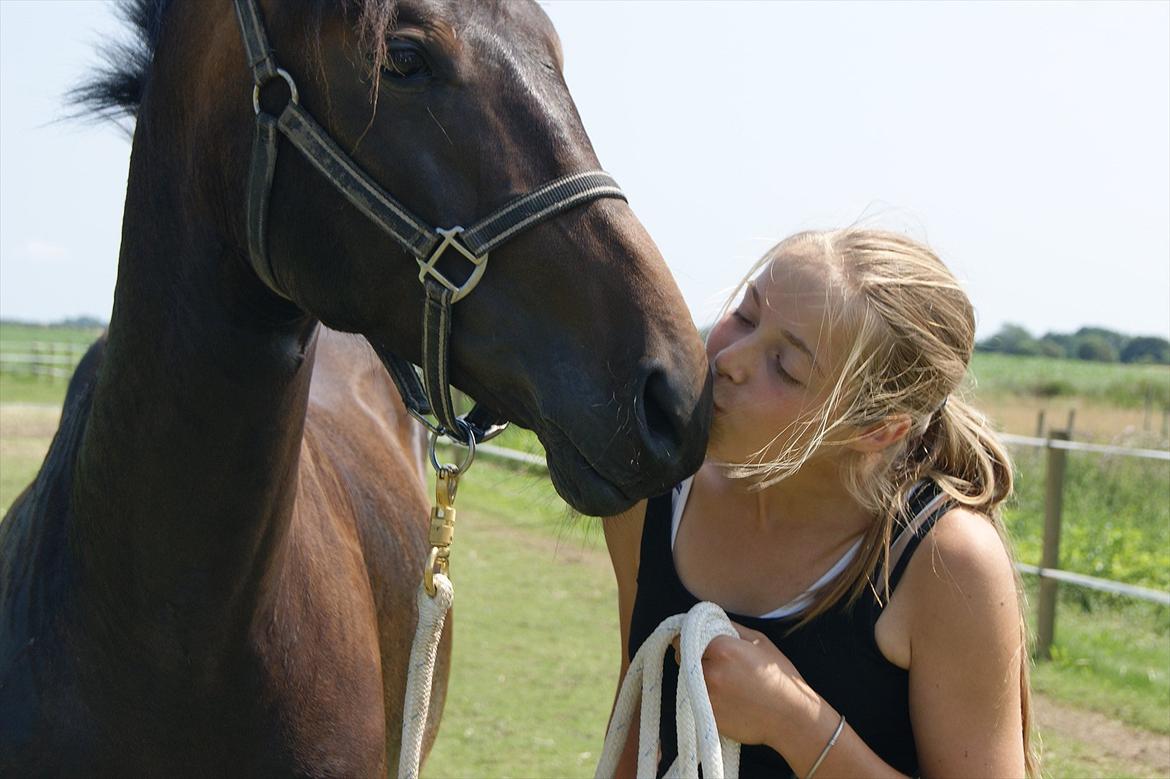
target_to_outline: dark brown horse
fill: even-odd
[[[93,107],[136,115],[115,302],[107,338],[90,350],[71,383],[58,432],[39,474],[0,525],[0,774],[7,776],[383,776],[397,761],[405,661],[415,618],[414,597],[426,548],[423,440],[366,340],[416,363],[420,358],[422,296],[417,263],[350,204],[299,154],[282,151],[273,180],[267,240],[271,270],[287,300],[273,293],[248,262],[244,194],[252,134],[251,84],[231,0],[133,0],[128,7],[143,41],[84,93]],[[480,285],[455,311],[451,364],[452,383],[542,438],[560,495],[585,514],[613,513],[695,470],[703,456],[709,412],[708,372],[699,339],[657,250],[623,201],[607,198],[568,211],[498,248]],[[557,36],[537,5],[517,0],[262,0],[271,45],[300,86],[300,100],[370,175],[432,225],[465,224],[547,180],[599,166],[563,81]],[[448,634],[435,683],[436,710],[441,710],[450,645]]]

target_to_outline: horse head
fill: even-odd
[[[546,448],[553,483],[569,504],[587,514],[611,514],[666,488],[696,469],[703,459],[710,414],[710,378],[704,351],[683,300],[652,240],[624,200],[608,198],[589,201],[515,235],[494,249],[475,289],[453,307],[449,375],[451,383],[513,422],[535,431]],[[288,77],[270,79],[255,95],[259,113],[276,116],[292,96],[358,168],[426,223],[437,226],[469,225],[518,196],[567,175],[601,168],[563,79],[561,46],[549,19],[535,3],[515,0],[467,3],[438,0],[356,0],[338,4],[315,0],[263,0],[257,6],[277,61]],[[310,317],[338,330],[362,334],[381,352],[421,363],[424,294],[417,259],[349,200],[313,163],[282,139],[268,197],[264,240],[268,266],[252,286],[256,303],[281,315]],[[248,270],[248,176],[253,144],[253,82],[231,1],[181,3],[176,0],[158,26],[162,39],[179,30],[205,29],[206,45],[185,46],[186,56],[156,63],[145,96],[158,84],[185,91],[183,124],[223,143],[190,143],[192,191],[220,213],[230,258]],[[440,262],[447,275],[461,280],[468,272],[453,256]]]

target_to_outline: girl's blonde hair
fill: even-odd
[[[824,326],[853,336],[827,398],[744,463],[727,466],[731,476],[750,479],[760,490],[795,473],[817,450],[849,441],[856,432],[899,417],[911,421],[908,435],[875,455],[849,451],[843,462],[847,490],[877,519],[865,532],[859,551],[846,569],[816,593],[794,630],[840,603],[850,604],[869,590],[882,601],[888,597],[889,551],[893,537],[907,519],[903,513],[913,487],[925,478],[936,483],[955,503],[987,517],[1007,544],[1000,508],[1013,490],[1013,473],[1010,458],[982,414],[958,397],[974,348],[975,322],[972,304],[950,271],[931,250],[904,235],[872,229],[848,228],[839,230],[802,232],[777,244],[752,268],[728,303],[735,300],[752,279],[782,254],[823,259],[828,273],[827,318]],[[1026,633],[1021,620],[1021,696],[1028,775],[1037,775],[1037,761],[1030,747],[1030,703]]]

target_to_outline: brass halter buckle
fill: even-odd
[[[429,538],[431,547],[425,569],[423,583],[427,593],[433,598],[436,594],[434,578],[435,574],[448,575],[450,547],[454,537],[454,527],[456,512],[454,505],[460,471],[456,465],[444,465],[436,473],[436,499],[431,511]]]
[[[423,283],[428,275],[453,293],[451,303],[457,302],[471,292],[478,283],[485,272],[489,254],[477,255],[468,249],[458,237],[465,230],[461,225],[448,228],[436,228],[436,232],[444,238],[426,261],[417,260],[420,267],[419,281]],[[452,247],[474,266],[470,277],[461,285],[456,284],[447,278],[437,269],[436,264],[448,247]]]

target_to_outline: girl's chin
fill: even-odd
[[[723,460],[723,446],[727,438],[725,427],[718,413],[712,419],[711,425],[709,429],[709,434],[706,452],[706,458],[709,460]]]

